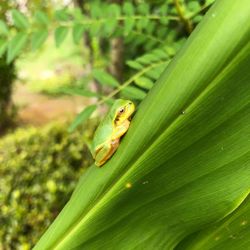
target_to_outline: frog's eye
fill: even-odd
[[[120,114],[124,113],[125,109],[124,108],[120,108],[119,110],[119,114]]]

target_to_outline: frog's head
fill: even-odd
[[[132,114],[135,110],[135,106],[133,102],[129,100],[117,99],[113,105],[111,113],[112,113],[113,119],[116,125],[118,125],[124,122],[124,121],[129,119]]]

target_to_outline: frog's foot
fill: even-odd
[[[113,141],[112,139],[111,144],[103,145],[103,147],[97,152],[95,160],[95,164],[99,167],[103,165],[114,153],[118,147],[119,145],[119,138],[114,140]]]

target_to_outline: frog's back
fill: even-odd
[[[99,125],[96,131],[95,132],[92,145],[92,151],[95,151],[97,147],[104,143],[105,142],[110,139],[110,135],[112,134],[112,122],[108,122],[108,117],[105,118]]]

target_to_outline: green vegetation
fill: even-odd
[[[95,82],[78,85],[78,94],[81,90],[81,95],[89,97],[89,90],[97,89],[98,106],[104,103],[111,103],[117,94],[123,97],[141,101],[152,87],[155,80],[166,64],[173,56],[178,48],[183,44],[183,40],[191,33],[213,1],[209,0],[203,1],[167,1],[158,1],[154,4],[146,1],[134,4],[131,0],[117,3],[107,3],[99,0],[91,1],[85,1],[77,0],[74,6],[58,7],[53,11],[41,9],[28,16],[15,9],[9,12],[13,19],[13,25],[9,27],[6,23],[2,23],[5,30],[0,41],[2,52],[7,51],[7,61],[10,62],[24,51],[25,46],[29,44],[33,51],[40,49],[48,38],[49,34],[53,34],[56,47],[61,47],[70,36],[76,46],[84,44],[88,52],[89,72],[87,72]],[[103,74],[102,78],[106,78],[105,75],[110,74],[109,79],[114,77],[116,81],[100,81],[100,77],[96,78],[91,69],[101,70]],[[149,68],[151,75],[147,75],[148,71],[143,69],[146,64]],[[141,84],[144,80],[149,84]],[[54,89],[47,91],[55,93]],[[137,61],[139,56],[142,61]]]
[[[0,142],[0,174],[1,178],[0,185],[0,222],[1,226],[0,231],[0,249],[30,249],[36,243],[40,236],[55,218],[65,204],[68,200],[80,176],[92,161],[83,136],[88,136],[91,132],[90,128],[81,128],[70,134],[67,133],[67,126],[58,124],[52,124],[40,129],[33,128],[25,129],[19,129],[14,133],[3,138]]]
[[[249,248],[250,178],[249,135],[250,23],[250,6],[247,0],[238,1],[230,0],[142,0],[110,1],[93,0],[57,1],[3,1],[0,5],[0,130],[8,124],[12,106],[11,95],[21,104],[17,126],[26,126],[27,121],[52,122],[43,128],[18,128],[0,139],[0,249],[68,250],[110,249],[125,250],[137,249],[154,250],[202,250],[211,249],[244,250]],[[94,114],[98,121],[116,98],[125,98],[134,101],[137,107],[128,132],[122,139],[117,151],[101,169],[94,166],[87,168],[92,162],[87,145],[96,125],[89,118]],[[65,118],[64,112],[79,113],[71,124]],[[13,88],[15,68],[18,88]],[[58,117],[60,124],[54,123]],[[22,82],[26,86],[18,86]],[[65,94],[70,96],[61,98]]]
[[[229,250],[242,249],[249,243],[250,224],[243,223],[243,218],[249,214],[248,197],[250,189],[250,176],[249,157],[250,141],[245,138],[249,131],[250,118],[249,114],[250,44],[250,18],[249,14],[250,8],[248,1],[221,0],[215,3],[206,15],[200,25],[191,35],[185,45],[168,66],[140,106],[132,121],[132,125],[114,156],[100,169],[93,167],[82,177],[71,198],[58,217],[35,246],[34,250],[53,249],[57,250],[76,249],[121,249],[125,250],[136,249],[197,249],[224,249],[223,245]],[[203,231],[212,226],[205,236]],[[231,228],[223,227],[226,223]],[[231,239],[233,244],[227,243]],[[234,232],[233,238],[230,232]],[[228,11],[226,16],[224,10]],[[216,224],[224,219],[222,223]],[[224,244],[219,239],[223,239]]]
[[[52,39],[48,39],[41,50],[35,52],[30,52],[25,54],[25,58],[23,55],[17,62],[17,70],[19,79],[24,83],[30,91],[46,93],[47,94],[60,94],[60,88],[65,87],[76,86],[75,82],[81,78],[83,73],[83,67],[86,62],[83,58],[86,58],[86,51],[84,52],[82,46],[74,46],[74,44],[69,37],[61,47],[55,49],[54,40]]]

